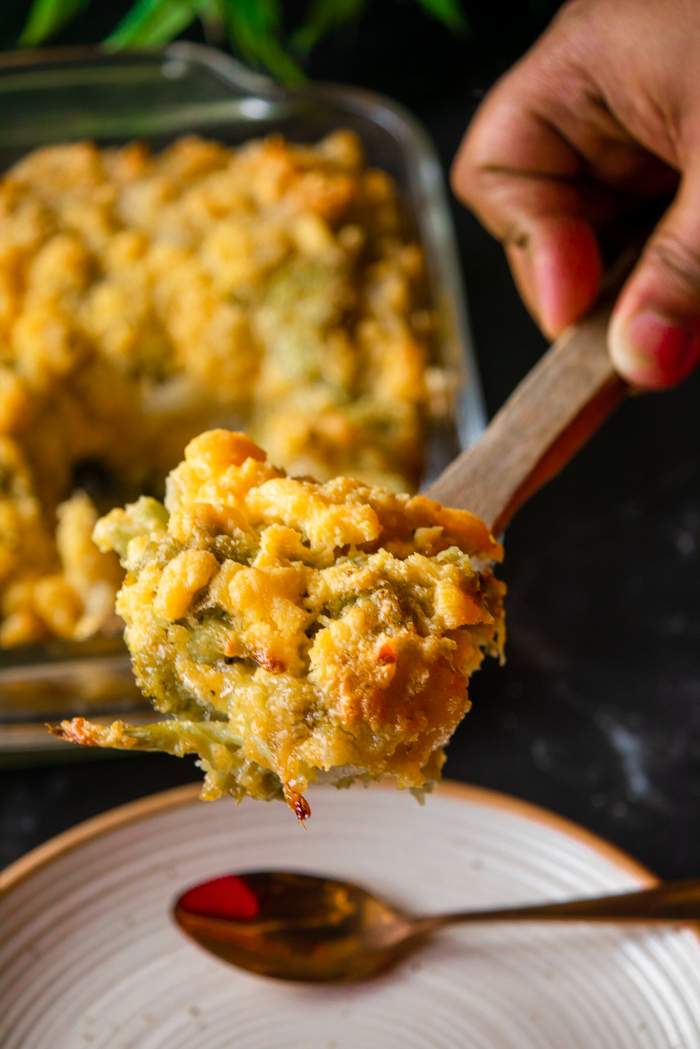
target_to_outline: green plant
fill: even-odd
[[[251,64],[265,68],[283,82],[290,84],[303,80],[302,62],[322,38],[332,31],[359,18],[369,0],[309,0],[304,15],[298,24],[290,30],[285,24],[282,0],[134,0],[133,6],[103,43],[110,50],[153,47],[164,44],[175,38],[197,20],[201,21],[208,37],[217,40],[227,38],[235,52]],[[89,7],[94,0],[34,0],[19,41],[20,46],[34,47],[48,40]],[[415,0],[432,16],[454,31],[463,31],[466,26],[461,0]]]

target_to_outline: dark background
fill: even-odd
[[[700,601],[697,586],[700,549],[699,379],[695,378],[677,392],[635,398],[625,405],[566,471],[521,512],[507,533],[505,574],[510,588],[508,659],[506,668],[486,667],[472,685],[474,708],[450,746],[446,775],[516,794],[570,817],[618,844],[664,877],[700,874],[700,841],[694,832],[700,812]],[[555,4],[530,3],[514,18],[507,3],[470,6],[472,35],[457,40],[404,2],[376,2],[360,26],[328,41],[311,60],[314,76],[357,83],[390,94],[407,104],[427,125],[447,170],[469,117],[489,84],[529,45]],[[198,777],[190,762],[155,756],[2,771],[0,775],[0,866],[78,820],[138,796]],[[453,207],[480,366],[489,411],[494,412],[541,352],[545,345],[518,301],[500,250],[456,202]],[[103,4],[64,35],[64,42],[96,40],[114,23],[111,13],[126,5]]]

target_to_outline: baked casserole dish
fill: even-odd
[[[186,441],[218,419],[236,418],[291,472],[327,479],[347,472],[363,481],[396,489],[414,488],[420,476],[427,418],[440,395],[441,374],[435,366],[435,314],[427,298],[423,253],[409,232],[395,184],[387,174],[366,164],[357,135],[338,130],[313,145],[296,145],[275,134],[233,148],[201,137],[184,137],[156,153],[138,142],[112,149],[82,142],[34,150],[0,179],[0,648],[59,639],[79,640],[119,630],[112,606],[122,576],[115,553],[98,551],[90,537],[99,513],[144,491],[161,496],[165,474],[178,460]]]

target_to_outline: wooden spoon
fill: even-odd
[[[630,389],[616,372],[607,350],[607,330],[616,288],[629,268],[629,259],[625,258],[616,267],[608,284],[608,290],[594,311],[559,337],[518,386],[493,419],[479,441],[456,458],[428,488],[425,494],[448,506],[471,510],[484,520],[495,534],[502,531],[522,504],[561,469],[593,434]]]

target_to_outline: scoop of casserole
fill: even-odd
[[[399,495],[343,477],[321,484],[309,478],[292,478],[268,462],[264,452],[243,434],[214,429],[189,442],[184,461],[169,475],[165,505],[146,497],[99,520],[94,533],[99,548],[117,552],[127,573],[117,601],[139,686],[168,719],[154,724],[101,726],[78,717],[55,728],[64,737],[83,744],[197,754],[205,775],[203,797],[284,797],[302,819],[310,811],[302,795],[311,782],[329,778],[341,786],[355,779],[392,778],[398,786],[424,790],[440,775],[445,745],[469,707],[467,682],[486,654],[500,656],[504,639],[503,586],[490,567],[503,556],[500,547],[477,516],[446,508],[422,496]]]

